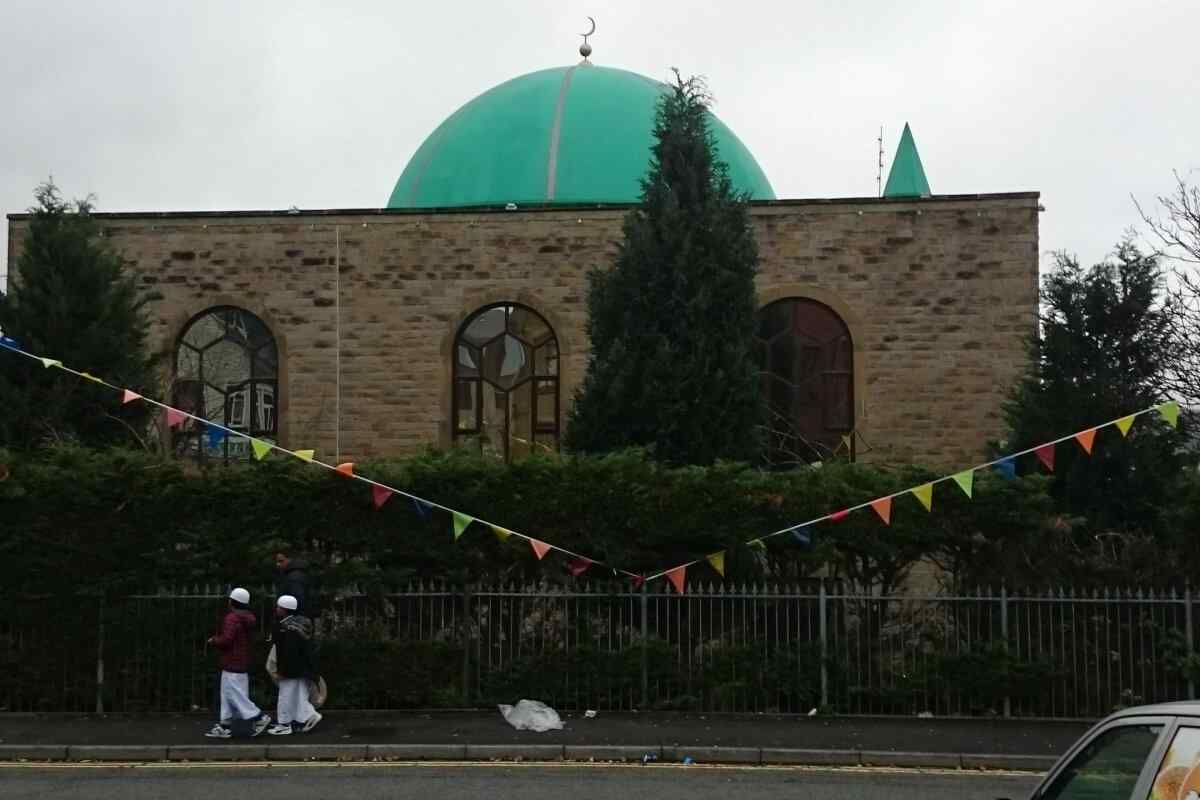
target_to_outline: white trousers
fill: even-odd
[[[281,724],[303,723],[309,720],[316,712],[314,708],[309,701],[309,694],[308,681],[304,679],[296,679],[280,678],[278,688],[277,722]]]
[[[225,723],[230,722],[235,719],[257,719],[262,713],[259,707],[250,700],[249,693],[249,681],[248,674],[222,671],[220,677],[220,722]]]

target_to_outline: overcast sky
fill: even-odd
[[[877,131],[883,124],[888,164],[904,121],[910,121],[934,193],[1042,191],[1041,250],[1074,250],[1088,263],[1103,257],[1137,216],[1129,194],[1148,199],[1171,188],[1171,170],[1200,168],[1200,4],[1192,0],[1123,2],[919,2],[683,2],[679,0],[528,0],[424,3],[368,0],[261,2],[132,0],[94,2],[0,1],[0,211],[22,211],[31,204],[33,187],[51,173],[68,197],[95,193],[101,211],[129,211],[377,207],[385,204],[395,180],[424,137],[461,104],[503,80],[540,68],[574,63],[586,14],[598,18],[592,61],[665,79],[671,66],[707,77],[719,115],[753,151],[781,199],[875,195]],[[5,271],[7,227],[0,242],[0,274]]]

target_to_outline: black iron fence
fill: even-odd
[[[877,596],[815,581],[810,585],[692,585],[684,595],[583,583],[579,587],[414,585],[395,592],[342,591],[330,598],[320,621],[320,658],[331,687],[331,706],[346,708],[422,708],[479,706],[531,697],[565,710],[676,709],[800,713],[816,708],[839,713],[1096,717],[1122,706],[1193,697],[1200,670],[1191,592],[1102,591],[1012,595],[983,591],[962,595]],[[7,597],[0,625],[0,711],[183,711],[210,707],[216,679],[215,654],[205,644],[222,614],[225,592],[217,586],[111,600],[86,597]],[[271,594],[258,591],[261,635],[255,657],[264,664]],[[270,684],[260,667],[252,679],[253,692],[265,700]]]

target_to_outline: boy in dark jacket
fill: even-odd
[[[229,738],[232,734],[232,725],[235,720],[253,720],[252,735],[257,736],[265,730],[272,720],[249,698],[248,672],[250,665],[251,646],[257,619],[248,608],[250,596],[247,590],[239,587],[232,590],[229,596],[229,611],[223,618],[220,632],[207,640],[219,651],[220,679],[220,711],[218,723],[204,735],[211,738]]]
[[[309,701],[309,680],[317,677],[318,673],[312,640],[313,630],[312,620],[297,613],[298,603],[296,596],[284,595],[278,598],[276,612],[278,621],[273,636],[276,653],[276,668],[279,675],[277,722],[268,732],[272,735],[289,735],[298,731],[309,732],[322,718]]]

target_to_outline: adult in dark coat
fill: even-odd
[[[299,605],[297,613],[311,619],[318,615],[313,613],[315,600],[308,572],[309,568],[308,562],[301,558],[293,558],[288,552],[280,551],[275,554],[275,562],[277,571],[276,588],[276,596],[290,596],[296,598]]]

